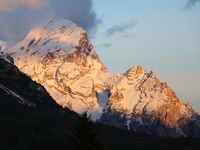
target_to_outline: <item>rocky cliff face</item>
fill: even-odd
[[[85,110],[101,113],[101,109],[97,102],[96,91],[101,91],[107,88],[107,82],[109,79],[111,77],[106,68],[101,62],[98,57],[92,45],[88,40],[86,32],[81,28],[75,24],[70,21],[62,20],[57,20],[55,21],[50,21],[46,26],[41,28],[37,28],[31,31],[24,40],[12,48],[8,51],[14,59],[15,63],[21,70],[27,74],[34,80],[40,83],[48,90],[52,97],[56,100],[58,104],[62,105],[63,107],[67,107],[75,111],[80,112],[87,111]]]
[[[199,117],[190,105],[181,103],[173,90],[165,83],[160,82],[153,71],[149,73],[142,67],[139,66],[130,68],[126,73],[113,76],[110,75],[106,67],[102,64],[95,51],[92,45],[88,40],[86,32],[81,28],[70,21],[62,20],[58,20],[54,21],[50,21],[46,26],[32,30],[23,41],[7,51],[14,59],[15,64],[24,72],[30,76],[34,80],[43,85],[58,104],[80,113],[84,111],[88,111],[93,114],[94,118],[101,116],[100,121],[107,124],[130,129],[130,130],[150,132],[160,136],[173,136],[173,137],[190,135],[191,129],[187,128],[197,123],[191,123]],[[199,128],[196,126],[198,131],[199,133]]]
[[[115,80],[110,89],[111,96],[108,100],[109,107],[108,111],[103,114],[102,120],[105,124],[108,118],[116,118],[116,114],[118,117],[118,126],[127,126],[129,129],[137,131],[146,131],[148,128],[148,132],[156,134],[162,136],[186,136],[183,128],[187,126],[191,121],[196,119],[197,113],[193,109],[191,105],[181,103],[173,90],[169,87],[167,83],[163,83],[158,80],[154,72],[147,73],[144,68],[138,66],[130,69],[124,74],[119,74],[115,76]],[[109,125],[110,124],[116,125],[116,119],[113,123],[109,121]]]

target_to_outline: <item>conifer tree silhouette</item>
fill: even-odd
[[[97,138],[97,129],[91,120],[91,115],[89,116],[87,115],[87,111],[79,116],[79,121],[77,125],[75,126],[73,136],[73,146],[72,144],[73,150],[103,150],[103,146],[100,143]]]

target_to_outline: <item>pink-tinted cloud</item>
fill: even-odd
[[[18,8],[22,7],[26,7],[36,9],[46,7],[48,5],[48,1],[46,0],[0,0],[0,11],[12,11]]]

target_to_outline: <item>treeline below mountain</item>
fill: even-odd
[[[8,108],[12,110],[12,111],[3,112],[1,106],[0,119],[0,149],[5,150],[38,150],[36,149],[45,150],[71,150],[72,148],[74,135],[75,126],[77,125],[78,121],[76,117],[68,115],[56,114],[50,112],[37,109],[33,110],[28,109],[25,111],[16,110],[18,111],[14,113],[14,108]],[[184,150],[198,150],[200,147],[200,139],[186,139],[188,138],[172,139],[158,138],[146,134],[130,132],[126,130],[119,129],[112,127],[99,124],[96,127],[98,132],[97,137],[105,150],[132,150],[136,149],[143,150],[175,150],[179,149]]]

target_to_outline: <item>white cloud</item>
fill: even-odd
[[[9,44],[14,44],[19,41],[23,39],[26,34],[34,27],[42,24],[46,22],[51,19],[58,18],[69,19],[82,26],[85,30],[90,31],[95,28],[99,21],[96,14],[93,10],[93,0],[0,0],[0,40],[9,41]]]

